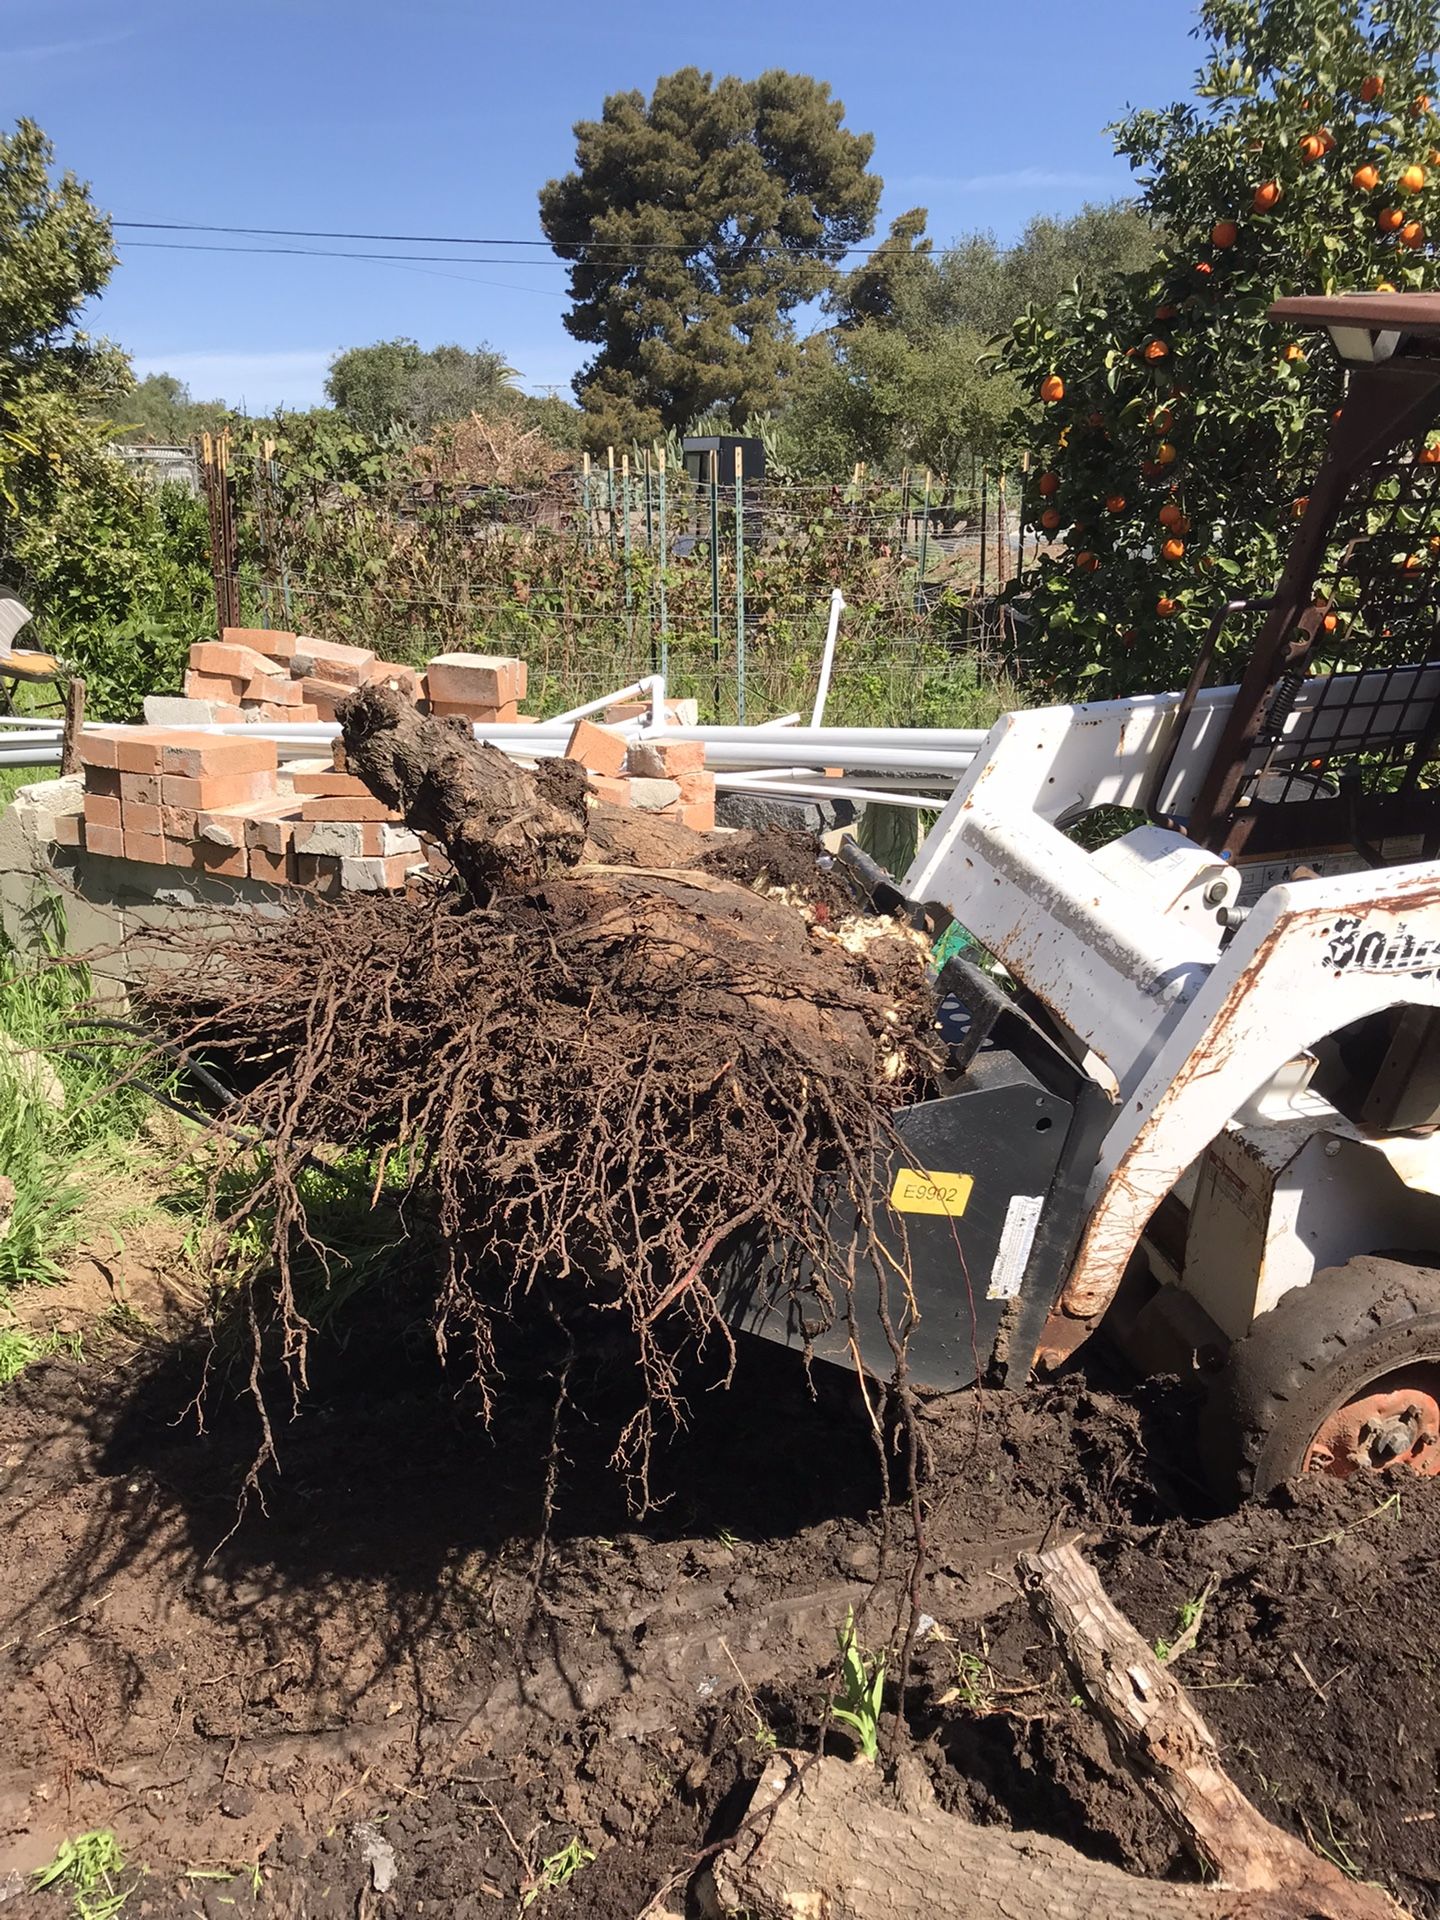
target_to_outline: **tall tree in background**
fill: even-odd
[[[326,382],[327,396],[355,427],[382,436],[397,427],[418,435],[476,413],[503,411],[523,398],[514,384],[517,374],[494,349],[484,344],[473,350],[450,344],[423,351],[413,339],[403,337],[341,352],[331,363]]]
[[[71,464],[96,457],[103,437],[89,419],[129,382],[124,356],[87,338],[76,326],[83,305],[105,285],[115,262],[109,221],[92,203],[88,189],[69,172],[52,182],[53,149],[38,125],[21,118],[12,134],[0,134],[0,574],[12,577],[32,553],[40,529],[50,525]]]
[[[882,182],[868,171],[874,139],[844,129],[842,107],[822,81],[776,70],[749,82],[687,68],[659,80],[648,103],[638,91],[609,96],[599,119],[576,124],[577,168],[540,192],[541,223],[557,254],[571,262],[569,332],[599,349],[575,381],[592,444],[647,440],[718,408],[735,421],[772,409],[797,358],[792,312],[831,288],[839,259],[871,231]]]
[[[1434,287],[1440,157],[1436,54],[1440,16],[1435,0],[1204,0],[1200,28],[1209,43],[1192,102],[1133,114],[1115,130],[1117,147],[1141,177],[1144,210],[1166,240],[1153,267],[1028,312],[1016,326],[1007,359],[1029,402],[1019,425],[1033,457],[1029,518],[1051,540],[1023,584],[1033,620],[1033,664],[1059,693],[1182,686],[1213,615],[1229,596],[1269,592],[1344,383],[1328,339],[1288,338],[1265,318],[1278,295]],[[1225,629],[1220,654],[1245,642],[1243,622]]]

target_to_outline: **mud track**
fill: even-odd
[[[257,1438],[243,1401],[200,1438],[185,1417],[197,1357],[182,1346],[32,1370],[0,1398],[0,1644],[7,1734],[0,1755],[0,1899],[68,1833],[109,1825],[144,1874],[126,1911],[151,1915],[513,1915],[533,1874],[577,1835],[598,1856],[565,1888],[542,1892],[530,1913],[630,1920],[678,1874],[667,1911],[683,1912],[685,1868],[702,1847],[731,1830],[773,1738],[803,1747],[817,1739],[836,1624],[854,1603],[872,1645],[891,1635],[909,1559],[901,1515],[883,1578],[877,1464],[862,1412],[838,1380],[813,1397],[792,1356],[751,1347],[729,1394],[691,1378],[692,1425],[656,1464],[667,1503],[640,1528],[629,1520],[597,1426],[567,1430],[556,1532],[537,1592],[534,1533],[552,1404],[544,1355],[507,1354],[503,1398],[489,1429],[438,1370],[423,1322],[397,1301],[318,1353],[310,1402],[283,1437],[281,1477],[234,1533],[235,1501]],[[945,1803],[970,1818],[1041,1830],[1137,1872],[1187,1877],[1172,1838],[1110,1755],[1012,1580],[1013,1555],[1057,1527],[1082,1531],[1111,1591],[1148,1636],[1174,1638],[1178,1611],[1215,1571],[1220,1582],[1180,1672],[1224,1741],[1228,1765],[1266,1813],[1399,1893],[1420,1915],[1440,1914],[1436,1874],[1440,1744],[1432,1618],[1440,1491],[1417,1486],[1380,1514],[1374,1488],[1293,1495],[1238,1519],[1204,1520],[1183,1407],[1160,1393],[1127,1399],[1076,1377],[1021,1400],[990,1393],[925,1409],[938,1476],[921,1602],[929,1617],[904,1706],[907,1726]],[[622,1356],[596,1349],[586,1419],[603,1425],[607,1384]],[[13,1911],[58,1916],[63,1898],[19,1892]]]

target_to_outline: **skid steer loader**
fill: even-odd
[[[876,1173],[885,1199],[869,1229],[838,1220],[836,1232],[894,1241],[888,1311],[864,1305],[825,1331],[751,1284],[733,1304],[742,1326],[890,1371],[893,1333],[906,1336],[911,1381],[944,1390],[983,1378],[1014,1386],[1067,1356],[1102,1323],[1147,1370],[1201,1370],[1208,1380],[1206,1468],[1230,1495],[1260,1493],[1299,1473],[1440,1473],[1440,454],[1427,444],[1440,412],[1440,296],[1383,294],[1280,300],[1270,314],[1288,328],[1325,328],[1347,368],[1346,391],[1276,587],[1222,607],[1185,692],[1013,713],[999,720],[897,888],[871,871],[874,897],[937,932],[958,920],[999,964],[998,973],[951,959],[938,979],[952,1068],[942,1087],[897,1117],[901,1151]],[[1255,639],[1238,686],[1207,685],[1225,623],[1250,620]],[[1089,852],[1069,829],[1099,808],[1133,810],[1133,828]]]

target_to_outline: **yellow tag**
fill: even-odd
[[[974,1183],[971,1175],[958,1173],[939,1173],[902,1168],[897,1173],[890,1197],[890,1206],[901,1211],[959,1217],[963,1215]]]

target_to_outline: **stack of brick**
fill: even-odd
[[[678,822],[703,834],[715,830],[715,775],[705,770],[704,744],[698,741],[665,741],[663,737],[631,743],[625,734],[583,719],[575,724],[565,755],[585,766],[594,798],[617,805],[634,806]]]
[[[280,774],[274,742],[147,726],[114,733],[99,730],[83,734],[80,748],[84,780],[83,844],[88,851],[134,862],[190,869],[221,877],[304,887],[324,893],[397,889],[424,860],[419,840],[353,776],[335,773],[328,762],[305,763]]]
[[[460,717],[479,724],[516,724],[523,718],[518,709],[528,687],[526,662],[517,658],[466,653],[450,653],[434,657],[428,662],[423,681],[424,695],[431,715]]]
[[[663,705],[665,724],[692,728],[698,726],[698,703],[694,698],[684,697],[665,698]],[[603,717],[606,724],[617,727],[635,719],[649,723],[651,716],[651,701],[632,701],[618,702],[605,709]]]
[[[225,628],[219,641],[192,646],[185,686],[187,701],[209,703],[211,721],[313,722],[334,720],[337,703],[359,686],[378,682],[398,688],[411,702],[420,699],[419,675],[409,666],[379,660],[371,650],[277,630]],[[166,711],[166,718],[198,720],[201,715]]]

